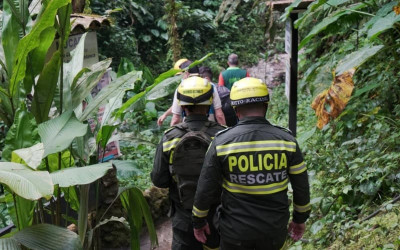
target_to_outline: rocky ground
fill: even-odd
[[[250,67],[246,67],[251,77],[255,77],[261,79],[266,82],[269,88],[273,88],[278,85],[285,81],[285,62],[287,59],[287,54],[277,54],[270,57],[267,61],[263,60],[259,60],[258,64]],[[163,216],[155,221],[159,245],[158,247],[152,249],[150,243],[149,237],[147,232],[143,233],[140,240],[141,244],[141,250],[171,250],[172,234],[172,227],[171,222],[168,217]],[[154,194],[149,196],[155,196],[155,192],[159,195],[157,191],[151,190],[150,192]],[[154,213],[156,211],[151,211]]]

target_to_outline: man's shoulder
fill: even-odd
[[[164,140],[168,140],[173,138],[180,137],[183,133],[184,135],[185,131],[183,123],[181,123],[172,126],[164,131]]]

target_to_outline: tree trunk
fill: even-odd
[[[72,0],[72,13],[83,13],[85,6],[85,1],[87,0]]]

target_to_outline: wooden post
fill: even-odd
[[[298,69],[298,31],[294,27],[294,23],[298,17],[298,12],[292,12],[288,21],[290,24],[290,31],[291,35],[290,42],[291,43],[290,50],[290,70],[289,93],[289,128],[292,132],[294,136],[296,136],[297,128],[297,87],[298,83],[297,79]]]

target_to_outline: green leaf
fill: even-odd
[[[19,244],[15,239],[11,238],[0,238],[0,249],[9,250],[22,250],[22,249]]]
[[[351,14],[354,13],[350,10],[355,10],[363,8],[367,6],[365,3],[357,3],[359,4],[352,5],[352,6],[345,9],[340,10],[332,14],[325,18],[315,26],[313,28],[304,39],[300,42],[299,46],[299,50],[300,49],[311,40],[314,36],[318,34],[324,30],[331,24],[335,22],[340,18],[345,15]]]
[[[81,77],[73,81],[71,88],[72,102],[72,108],[74,109],[90,94],[92,90],[99,82],[110,65],[112,60],[111,59],[107,59],[97,63],[93,65],[89,68],[89,72],[84,72]],[[83,71],[87,71],[84,68]]]
[[[45,58],[46,60],[47,53],[51,45],[54,40],[56,31],[53,27],[49,27],[41,32],[40,37],[40,42],[37,48],[34,49],[30,54],[30,62],[29,62],[34,76],[38,75],[42,70],[45,63]]]
[[[152,89],[146,94],[146,99],[149,100],[157,100],[157,99],[165,97],[173,93],[176,89],[182,79],[182,75],[178,75],[173,77],[165,79]]]
[[[371,28],[368,32],[368,38],[370,38],[372,40],[379,36],[381,33],[387,30],[392,28],[394,25],[396,23],[400,21],[400,15],[396,15],[396,13],[394,12],[390,12],[387,16],[378,18]]]
[[[25,78],[28,54],[40,45],[40,36],[43,31],[50,27],[54,26],[54,23],[57,12],[58,9],[68,4],[70,0],[60,0],[56,1],[50,1],[46,7],[46,8],[35,24],[32,30],[29,34],[22,38],[18,44],[17,50],[15,55],[14,64],[14,70],[12,71],[12,75],[10,79],[10,94],[14,96],[18,88],[18,84]]]
[[[41,73],[37,83],[35,87],[34,96],[32,106],[32,112],[34,115],[38,124],[39,124],[48,120],[49,113],[54,97],[59,75],[61,59],[60,54],[57,50],[53,55],[51,59],[45,66]]]
[[[39,143],[32,146],[32,147],[20,149],[13,151],[12,154],[18,155],[27,165],[28,166],[33,169],[36,170],[41,163],[44,153],[44,148],[43,143]],[[11,161],[15,162],[17,161],[13,160]]]
[[[351,0],[329,0],[327,3],[328,5],[333,6],[337,6],[341,5],[350,1]]]
[[[115,167],[117,171],[116,173],[118,180],[125,179],[133,178],[134,177],[142,174],[142,171],[136,167],[136,165],[134,161],[129,161],[125,160],[125,161],[116,160],[111,163],[115,166]]]
[[[82,72],[84,57],[84,50],[85,40],[88,33],[84,33],[81,37],[78,44],[75,49],[71,51],[71,61],[64,64],[63,71],[63,110],[70,110],[75,108],[72,104],[72,95],[71,90],[75,76],[79,75],[80,72]],[[59,108],[59,102],[57,106]]]
[[[303,13],[302,14],[300,18],[295,21],[294,26],[297,29],[302,26],[306,19],[310,18],[313,14],[314,15],[317,9],[322,6],[328,1],[326,0],[316,0],[318,1],[313,1],[308,7],[306,11]]]
[[[73,111],[69,111],[64,113],[60,116],[51,120],[46,122],[39,125],[39,134],[41,138],[44,145],[45,150],[44,157],[50,154],[63,151],[65,149],[70,146],[71,143],[75,137],[80,137],[86,134],[87,130],[87,124],[80,123],[72,112]]]
[[[103,126],[102,126],[100,130],[98,132],[96,140],[96,144],[100,144],[101,149],[105,149],[106,145],[107,145],[109,140],[111,137],[117,126],[107,125]]]
[[[39,224],[24,229],[18,232],[11,237],[26,247],[30,249],[37,250],[53,250],[57,249],[70,250],[75,250],[82,249],[80,245],[80,241],[77,234],[65,228],[59,227],[54,225],[46,224]]]
[[[131,72],[113,81],[108,85],[101,89],[101,90],[96,96],[88,105],[85,109],[82,115],[79,117],[80,121],[86,120],[92,113],[98,109],[100,105],[101,105],[107,100],[114,97],[119,95],[120,92],[124,92],[129,89],[133,88],[133,84],[138,80],[141,79],[142,72]]]
[[[353,68],[357,68],[364,63],[370,58],[379,52],[383,47],[383,45],[379,45],[375,46],[367,46],[362,48],[357,51],[352,53],[347,56],[340,62],[339,63],[336,69],[336,75],[340,75],[346,71],[351,69]]]
[[[37,125],[36,126],[35,120],[31,114],[24,110],[19,109],[15,116],[14,122],[7,134],[5,141],[5,146],[2,153],[2,158],[5,160],[11,160],[11,155],[12,151],[23,148],[27,148],[30,147],[39,141]]]
[[[8,190],[6,190],[5,195],[5,199],[7,206],[8,212],[13,222],[18,228],[18,229],[22,229],[32,225],[33,219],[33,215],[36,201],[27,200],[17,195],[13,196]],[[17,220],[17,216],[16,215],[18,212],[18,222]],[[15,199],[15,204],[14,201],[14,197]]]
[[[287,19],[294,8],[298,7],[298,5],[303,1],[301,0],[296,0],[292,2],[289,6],[285,8],[285,13],[281,16],[279,20],[281,21],[281,22],[286,20]]]
[[[0,162],[0,182],[6,185],[14,192],[18,195],[26,199],[31,200],[37,200],[43,197],[48,199],[52,196],[53,192],[53,184],[50,176],[47,171],[35,171],[21,164],[9,162]]]
[[[310,230],[311,231],[313,235],[317,234],[319,231],[323,229],[325,225],[324,224],[321,220],[317,220],[311,227]]]
[[[298,141],[300,145],[304,145],[305,142],[313,136],[316,130],[316,127],[313,127],[312,129],[303,133],[299,136]]]
[[[381,86],[381,83],[374,83],[376,84],[371,84],[364,87],[360,89],[356,90],[355,94],[351,97],[352,99],[357,97],[367,92],[380,86]]]
[[[74,160],[69,150],[64,150],[66,151],[62,152],[61,159],[61,169],[68,168],[72,166],[74,166]],[[54,172],[58,170],[59,170],[59,155],[58,153],[54,153],[47,156],[47,159],[49,167],[50,173]]]
[[[103,163],[82,167],[73,167],[64,169],[54,172],[50,174],[53,182],[55,185],[59,185],[61,187],[68,187],[78,185],[84,185],[89,184],[104,176],[108,171],[108,170],[112,169],[111,163]]]
[[[128,59],[123,57],[122,56],[120,63],[118,67],[117,76],[118,77],[120,77],[134,70],[135,70],[133,63]]]
[[[4,50],[5,62],[7,66],[6,70],[11,76],[12,70],[13,72],[13,67],[15,52],[17,48],[19,40],[19,36],[21,27],[19,21],[19,16],[17,12],[13,14],[12,7],[8,1],[4,1],[3,6],[3,16],[1,42]]]
[[[378,191],[381,185],[381,181],[374,181],[370,180],[372,181],[367,181],[361,184],[360,187],[360,191],[365,194],[371,196],[375,195]]]
[[[140,249],[140,247],[136,241],[139,239],[139,235],[142,225],[142,216],[143,216],[147,226],[149,233],[150,239],[152,246],[156,246],[158,244],[156,231],[154,225],[149,207],[146,200],[143,195],[142,191],[135,187],[129,187],[122,191],[120,196],[122,204],[128,213],[128,220],[130,225],[131,231],[131,247],[133,246],[137,247],[134,249]],[[136,228],[136,230],[132,231],[133,228]]]

